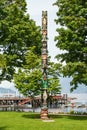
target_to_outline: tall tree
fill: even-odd
[[[63,64],[63,72],[64,76],[72,76],[71,86],[72,85],[74,85],[71,90],[76,89],[78,86],[78,84],[83,84],[87,85],[87,1],[85,0],[57,0],[55,4],[53,5],[56,5],[58,7],[57,18],[55,21],[59,28],[57,28],[58,36],[55,37],[55,39],[57,42],[56,46],[61,50],[65,51],[63,52],[65,53],[59,54],[55,57],[62,62],[64,62],[67,64]]]
[[[40,56],[39,56],[35,54],[34,53],[35,47],[31,47],[29,50],[29,51],[26,52],[25,57],[25,65],[24,65],[18,69],[20,70],[16,71],[18,72],[14,74],[14,79],[15,87],[23,94],[27,96],[31,96],[34,97],[34,96],[39,94],[41,89],[39,81],[41,80],[41,75],[40,60]]]
[[[27,51],[28,47],[32,46],[36,46],[35,54],[40,54],[41,38],[40,27],[36,26],[36,23],[31,19],[30,18],[29,14],[26,13],[26,4],[25,0],[0,0],[0,48],[2,48],[2,50],[3,54],[0,54],[2,58],[3,56],[2,62],[3,64],[3,60],[6,59],[5,66],[1,65],[0,64],[0,69],[3,71],[0,71],[0,80],[4,79],[11,80],[13,77],[14,71],[15,73],[15,68],[21,67],[22,64],[25,64],[25,60],[24,56],[26,51]]]

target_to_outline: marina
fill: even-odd
[[[87,99],[86,94],[61,94],[63,95],[55,96],[54,95],[52,102],[50,102],[52,101],[48,102],[48,112],[51,113],[56,113],[54,114],[63,113],[69,113],[71,112],[83,114],[83,113],[87,113]],[[33,99],[32,99],[28,97],[0,97],[0,111],[18,111],[33,112],[40,112],[41,110],[41,100],[40,96],[36,97],[33,103]]]

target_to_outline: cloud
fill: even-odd
[[[4,80],[6,81],[2,81],[0,85],[0,87],[5,88],[11,88],[15,85],[13,83],[9,83],[11,82]]]
[[[37,15],[41,13],[43,11],[41,10],[45,10],[49,11],[49,12],[54,10],[54,8],[52,4],[56,1],[54,0],[26,0],[27,4],[28,12],[33,15]]]

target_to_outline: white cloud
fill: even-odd
[[[15,85],[13,83],[9,83],[11,82],[4,80],[6,81],[2,81],[0,85],[0,87],[5,88],[11,88]]]
[[[56,1],[54,0],[33,0],[29,1],[31,0],[26,0],[27,4],[29,8],[28,9],[29,13],[34,15],[37,14],[41,14],[39,13],[43,10],[51,11],[55,9],[53,7],[52,4]]]

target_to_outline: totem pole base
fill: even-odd
[[[48,119],[48,108],[42,108],[40,114],[41,119],[46,120]]]

